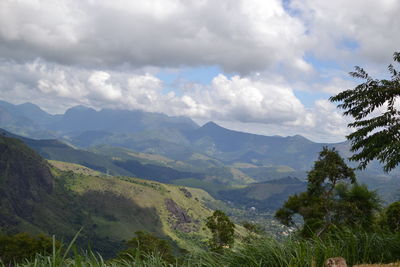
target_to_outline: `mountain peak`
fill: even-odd
[[[313,142],[311,141],[305,137],[301,135],[296,134],[298,135],[289,136],[287,137],[293,140],[306,142],[311,143]]]
[[[24,107],[28,107],[37,109],[41,109],[40,107],[35,104],[34,104],[30,102],[26,102],[21,104],[20,104],[17,106]]]
[[[204,128],[222,128],[222,127],[215,123],[216,122],[210,121],[206,123],[201,127]]]
[[[89,107],[82,105],[76,105],[78,106],[74,106],[68,109],[65,113],[67,113],[73,111],[95,111],[95,110]]]

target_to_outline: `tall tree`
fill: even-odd
[[[390,230],[394,232],[399,232],[400,230],[400,200],[389,205],[385,213],[386,217],[386,223]]]
[[[234,233],[235,225],[230,220],[228,216],[223,212],[219,210],[215,210],[213,215],[207,218],[206,226],[209,228],[212,233],[212,237],[209,242],[211,250],[217,252],[223,252],[223,249],[232,247],[234,243]]]
[[[330,149],[324,147],[315,163],[313,168],[308,174],[308,184],[307,191],[300,194],[291,196],[284,204],[283,207],[276,212],[275,217],[282,223],[287,226],[296,226],[295,221],[295,216],[298,215],[302,217],[304,223],[301,232],[303,236],[309,236],[313,234],[319,236],[333,228],[344,227],[356,227],[360,226],[366,229],[371,225],[374,211],[379,208],[379,201],[375,192],[371,192],[364,186],[356,184],[356,178],[353,169],[348,167],[335,149]],[[348,184],[352,184],[351,188]]]
[[[351,141],[351,149],[354,153],[349,160],[359,161],[359,168],[364,169],[370,161],[376,159],[384,164],[384,170],[387,172],[396,167],[400,161],[400,114],[398,102],[400,95],[400,72],[391,64],[387,67],[391,76],[390,80],[384,79],[373,79],[362,67],[355,67],[355,71],[349,74],[354,77],[365,80],[353,89],[346,90],[329,99],[333,102],[339,102],[338,107],[344,110],[344,115],[350,116],[355,120],[347,126],[355,129],[354,132],[347,136],[347,139]],[[395,51],[393,58],[395,62],[400,63],[400,53]]]

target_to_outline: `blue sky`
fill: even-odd
[[[64,0],[60,1],[41,0],[37,1],[0,1],[0,99],[14,103],[32,102],[51,113],[61,113],[75,105],[84,105],[96,108],[138,109],[150,112],[161,112],[173,116],[187,116],[200,123],[214,121],[229,128],[268,135],[291,135],[300,134],[315,141],[330,142],[343,141],[349,132],[347,125],[349,121],[327,98],[357,84],[347,73],[356,65],[363,66],[376,77],[383,77],[394,52],[399,50],[400,2],[395,0],[339,0],[335,1],[315,0],[198,0],[96,1]]]

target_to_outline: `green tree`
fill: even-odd
[[[354,228],[361,228],[365,230],[372,230],[375,225],[375,212],[381,208],[380,201],[377,192],[368,190],[366,185],[355,184],[350,187],[344,184],[340,184],[335,188],[337,201],[336,208],[336,216],[334,220],[336,224]]]
[[[393,232],[399,232],[400,230],[400,200],[389,205],[386,210],[385,215],[386,219],[386,223],[389,229]]]
[[[376,193],[368,191],[366,186],[356,184],[356,178],[353,169],[348,167],[335,149],[330,149],[324,147],[315,163],[313,168],[308,174],[308,184],[307,191],[302,193],[291,196],[275,214],[275,217],[283,224],[287,226],[295,226],[299,228],[296,224],[296,216],[300,216],[303,221],[303,227],[300,229],[303,236],[311,236],[313,233],[319,236],[326,232],[339,227],[356,227],[360,226],[366,228],[371,226],[373,219],[374,211],[379,208],[379,200]]]
[[[400,112],[398,108],[398,100],[400,96],[400,72],[393,67],[393,65],[389,65],[388,69],[391,76],[390,80],[384,79],[374,79],[363,69],[359,67],[355,67],[355,71],[349,74],[354,77],[365,80],[353,89],[346,90],[329,99],[333,102],[339,102],[338,107],[344,110],[344,115],[350,116],[355,120],[347,126],[356,130],[346,137],[351,143],[351,151],[355,153],[349,159],[353,161],[359,161],[359,168],[364,169],[371,160],[378,159],[384,166],[386,173],[396,167],[400,161]],[[395,62],[400,63],[400,53],[395,51],[393,58]]]
[[[173,264],[176,260],[172,252],[172,248],[168,241],[160,238],[152,234],[142,231],[135,232],[136,236],[130,240],[125,243],[129,247],[119,253],[119,258],[126,258],[130,259],[133,257],[139,256],[143,260],[147,255],[152,254],[159,254],[165,261]]]
[[[213,215],[207,218],[206,226],[209,228],[212,233],[212,237],[209,241],[209,244],[212,251],[223,252],[223,249],[232,247],[234,243],[234,233],[235,225],[230,220],[226,214],[219,210],[215,210]]]

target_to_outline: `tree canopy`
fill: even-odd
[[[296,226],[296,216],[301,216],[304,222],[301,232],[303,236],[310,236],[314,234],[318,236],[333,229],[343,227],[359,227],[367,229],[372,225],[373,216],[375,211],[379,208],[379,200],[376,193],[368,190],[366,186],[357,184],[355,175],[353,169],[348,167],[335,149],[331,149],[324,147],[315,163],[313,168],[308,174],[308,184],[307,191],[302,193],[290,196],[283,206],[276,212],[275,217],[283,224],[287,226]]]
[[[212,251],[218,252],[222,252],[224,248],[229,248],[233,246],[234,242],[234,231],[235,227],[234,223],[230,221],[229,217],[223,212],[219,210],[215,210],[213,215],[207,218],[206,226],[209,228],[212,233],[212,237],[209,242],[210,247]]]
[[[14,263],[22,262],[28,259],[32,259],[37,253],[50,254],[53,249],[53,242],[52,238],[43,234],[40,234],[36,236],[26,233],[19,233],[14,235],[0,235],[0,265],[5,264],[5,266],[13,266]],[[54,242],[54,246],[58,249],[62,244],[58,241]]]
[[[365,80],[353,89],[346,90],[329,99],[333,102],[339,102],[338,107],[344,110],[344,115],[350,116],[355,120],[347,126],[356,130],[346,137],[352,144],[351,151],[355,153],[349,159],[353,161],[359,161],[359,168],[363,169],[367,166],[369,162],[375,159],[380,161],[384,166],[386,173],[396,167],[400,161],[400,114],[398,101],[400,96],[400,73],[391,63],[388,67],[391,79],[374,79],[361,67],[355,67],[355,71],[349,74],[354,77]],[[400,63],[400,53],[395,51],[393,58],[395,62]]]
[[[400,201],[398,201],[391,204],[387,207],[386,214],[386,223],[390,230],[394,232],[399,232],[400,230]]]

